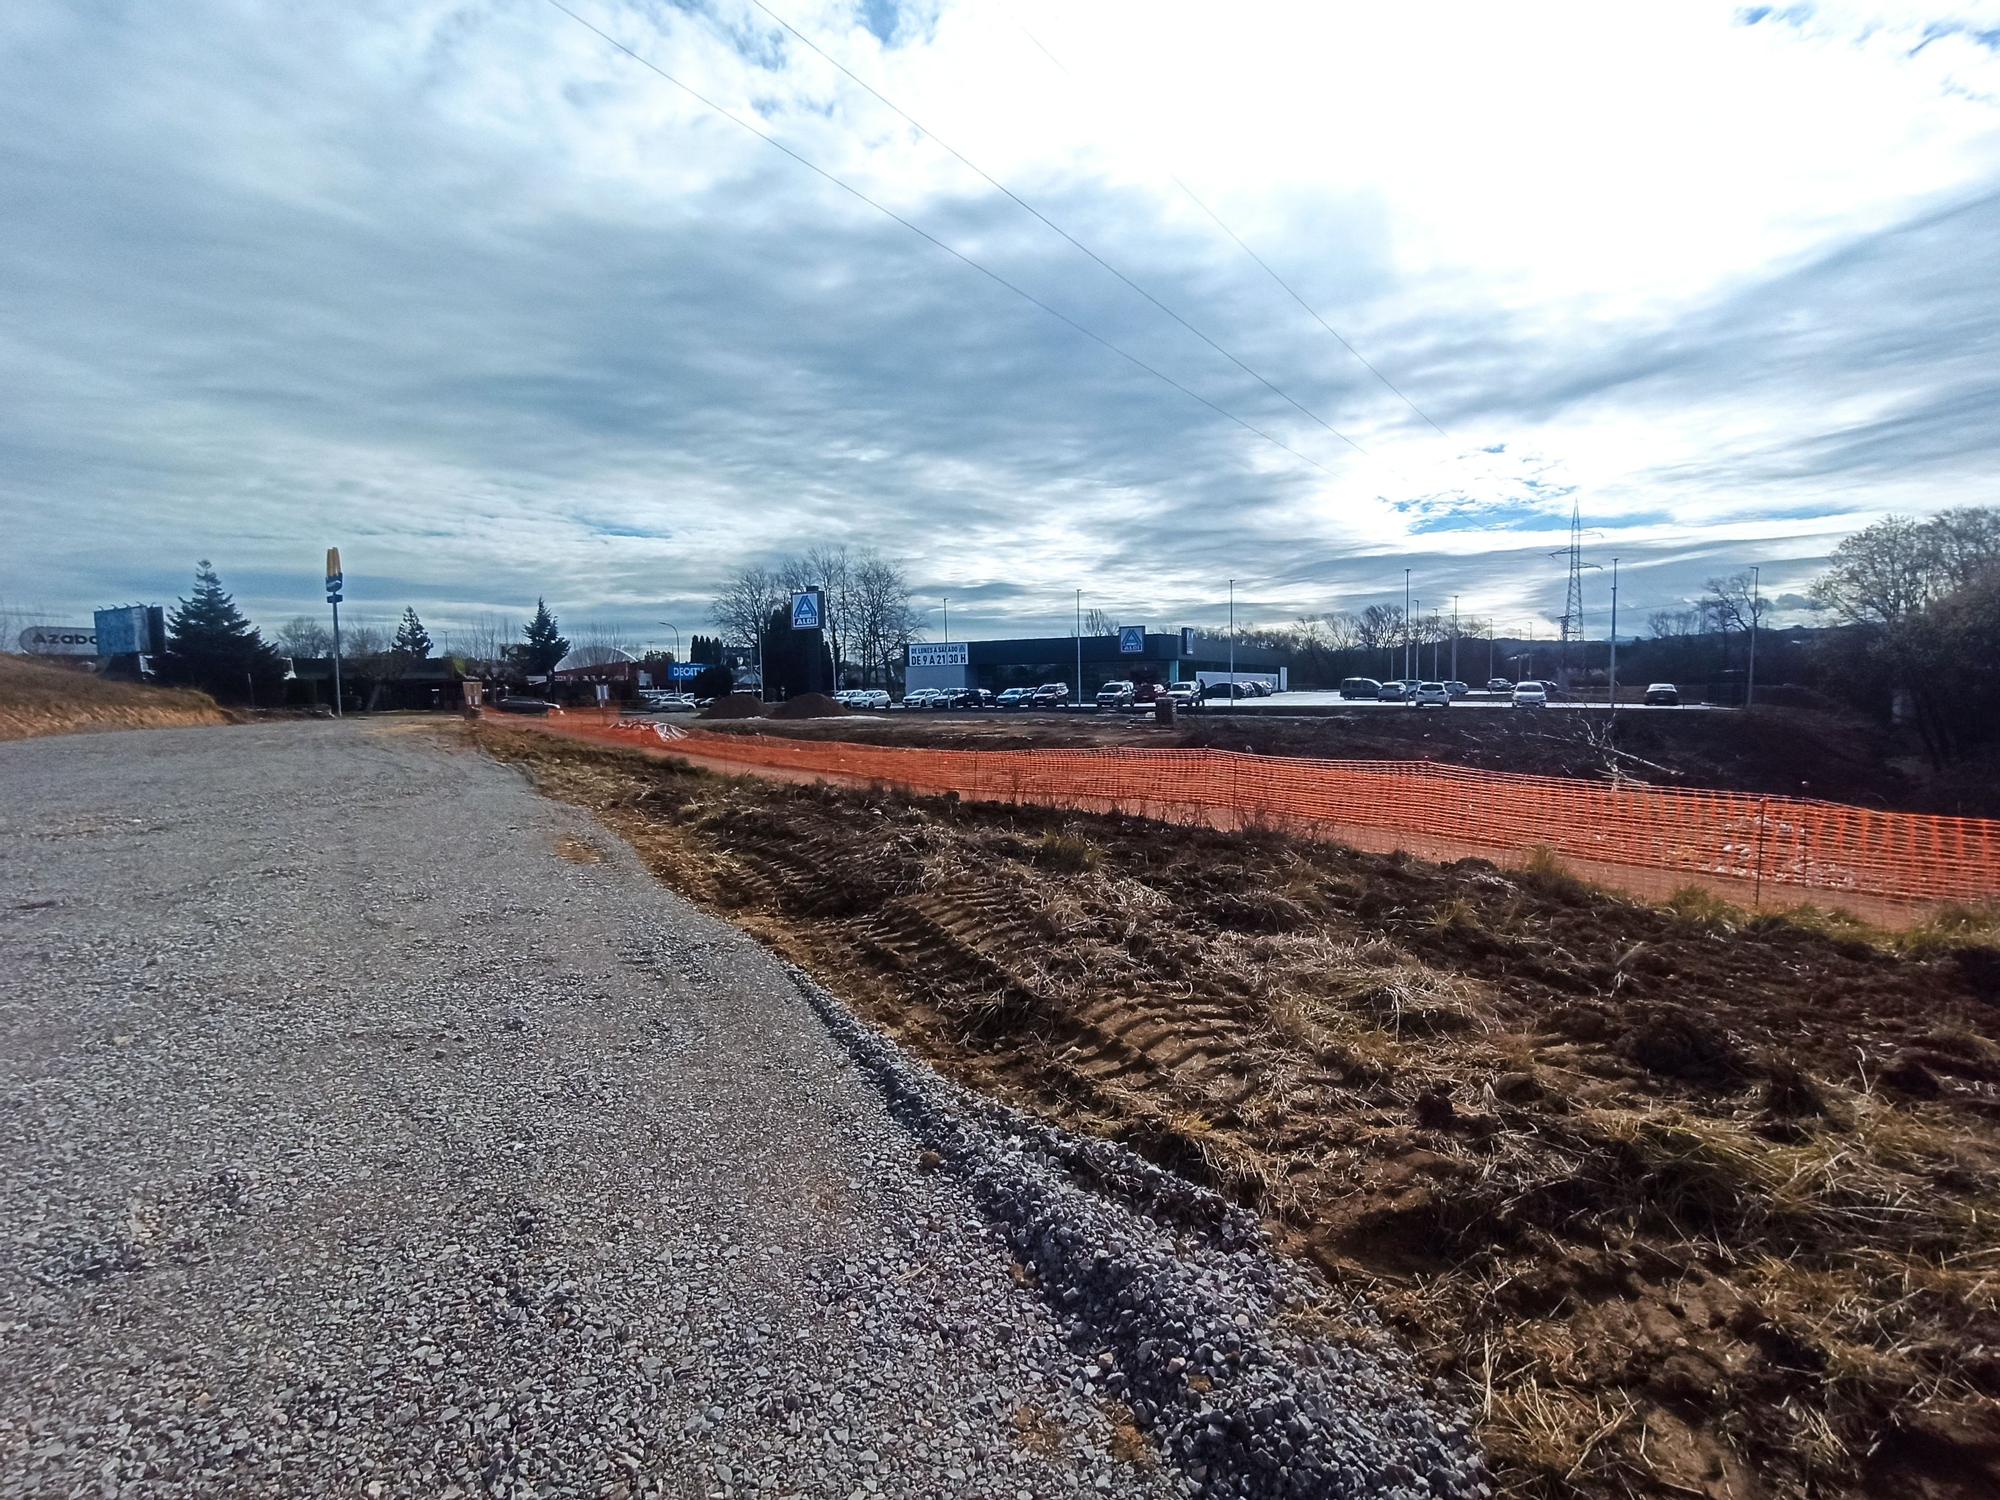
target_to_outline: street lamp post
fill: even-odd
[[[655,622],[673,631],[675,641],[674,654],[676,662],[681,659],[680,633],[677,626],[671,622],[661,620]]]
[[[1614,557],[1612,570],[1609,681],[1610,712],[1615,715],[1617,704],[1617,617],[1619,582],[1619,559]]]
[[[947,595],[942,601],[943,608],[942,615],[942,633],[944,642],[949,644],[949,600]]]
[[[1236,674],[1235,659],[1236,633],[1234,621],[1233,590],[1233,577],[1229,582],[1229,663],[1230,705],[1233,709],[1236,696]]]
[[[1081,664],[1081,588],[1076,591],[1076,609],[1075,640],[1076,662],[1075,671],[1076,679],[1075,690],[1077,703],[1081,705],[1083,688]]]
[[[1412,604],[1410,591],[1411,581],[1411,569],[1405,568],[1405,612],[1403,621],[1405,641],[1403,677],[1407,680],[1411,674],[1410,648],[1411,644],[1411,610]]]
[[[1453,594],[1453,603],[1451,657],[1451,679],[1457,681],[1457,651],[1459,635],[1459,610],[1458,605],[1459,595]]]

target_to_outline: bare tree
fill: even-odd
[[[507,661],[507,651],[519,634],[518,628],[504,616],[494,613],[486,613],[469,619],[463,626],[448,633],[445,655],[462,658],[488,676],[501,671]]]
[[[1364,609],[1356,620],[1356,643],[1363,648],[1371,650],[1402,643],[1404,636],[1404,612],[1400,606],[1372,604]]]
[[[1812,585],[1811,595],[1818,607],[1832,611],[1845,623],[1892,632],[1928,605],[1976,579],[1987,567],[2000,565],[2000,511],[1987,507],[1968,507],[1921,522],[1905,517],[1888,517],[1843,540],[1835,550],[1829,571]]]
[[[293,658],[319,658],[330,657],[332,653],[332,636],[329,627],[313,617],[302,615],[290,619],[274,633],[274,642],[281,654]]]
[[[823,627],[829,651],[837,674],[844,654],[852,651],[852,617],[856,607],[856,566],[845,544],[834,546],[816,545],[797,557],[785,559],[778,571],[786,587],[793,591],[820,590],[823,594],[824,610]]]
[[[912,605],[909,582],[900,565],[871,552],[863,554],[853,566],[853,622],[850,628],[865,682],[886,684],[893,676],[893,666],[903,650],[921,634],[921,619]]]
[[[1108,636],[1117,634],[1120,627],[1120,621],[1108,612],[1099,608],[1092,608],[1084,612],[1082,623],[1082,632],[1087,636]]]
[[[783,597],[784,587],[781,579],[771,571],[758,566],[739,570],[729,578],[711,606],[711,616],[732,643],[746,647],[757,647],[768,627],[769,617]]]
[[[341,642],[341,655],[344,660],[358,662],[367,661],[385,654],[391,637],[389,632],[380,625],[364,622],[355,622],[343,627]]]

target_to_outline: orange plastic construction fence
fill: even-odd
[[[1140,816],[1226,828],[1271,827],[1381,852],[1404,851],[1443,861],[1475,856],[1511,865],[1544,848],[1581,876],[1649,896],[1695,882],[1751,906],[1808,900],[1845,907],[1881,920],[1908,920],[1926,906],[2000,898],[2000,821],[1879,811],[1820,801],[1488,772],[1421,761],[1320,760],[1195,749],[932,749],[688,730],[669,724],[571,712],[529,723],[561,734],[638,748],[729,771]]]

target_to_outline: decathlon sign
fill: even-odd
[[[936,643],[932,644],[913,644],[908,647],[907,665],[912,668],[941,667],[961,667],[969,665],[969,648],[967,643]]]
[[[30,626],[22,631],[17,640],[21,653],[34,655],[94,657],[97,653],[97,637],[94,628],[86,626]]]

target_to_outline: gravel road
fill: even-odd
[[[308,724],[88,736],[0,745],[0,1495],[1017,1496],[1481,1495],[1484,1480],[1461,1421],[1423,1402],[1393,1356],[1286,1332],[1307,1289],[1238,1212],[1109,1146],[1075,1141],[943,1085],[741,934],[669,894],[587,816],[536,797],[518,775],[417,726]]]

